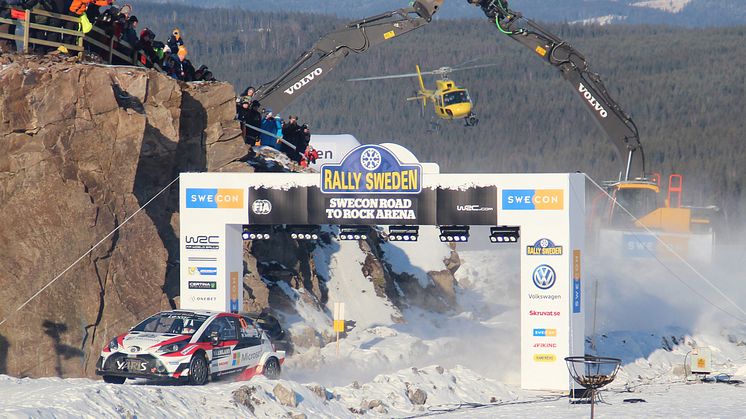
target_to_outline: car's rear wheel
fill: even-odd
[[[126,381],[126,377],[114,376],[104,375],[103,378],[104,382],[111,384],[122,384]]]
[[[208,378],[208,368],[206,360],[202,354],[194,355],[190,362],[188,383],[191,385],[203,385],[207,382]]]
[[[263,369],[263,375],[269,379],[278,379],[281,373],[281,368],[279,363],[277,359],[271,356],[265,363]]]

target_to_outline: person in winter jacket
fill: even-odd
[[[167,41],[167,44],[173,53],[179,50],[179,48],[184,46],[184,42],[181,36],[181,31],[176,27]]]
[[[78,16],[80,16],[85,13],[90,5],[101,7],[106,6],[110,6],[113,2],[113,0],[73,0],[69,7],[69,11]]]
[[[279,117],[275,117],[271,109],[268,109],[265,117],[261,124],[260,128],[277,136],[282,136],[282,124]],[[260,137],[260,142],[261,146],[269,146],[279,150],[280,148],[279,142],[276,137],[261,132]]]
[[[23,0],[0,0],[0,18],[9,19],[13,17],[10,10],[5,6],[23,6]],[[16,50],[16,43],[14,40],[0,39],[0,56],[4,53],[15,52]],[[13,25],[4,23],[0,23],[0,33],[12,35],[15,35],[16,25]]]
[[[260,132],[252,128],[253,127],[261,128],[262,120],[262,116],[260,110],[260,103],[253,99],[250,104],[249,110],[245,118],[244,123],[246,127],[246,131],[245,142],[251,146],[257,146],[261,144],[261,139]]]
[[[125,23],[123,35],[122,40],[126,41],[129,45],[135,48],[139,39],[137,34],[138,18],[135,16],[130,16]]]
[[[284,143],[281,144],[281,150],[292,160],[299,163],[301,160],[301,153],[305,150],[305,146],[302,150],[301,147],[303,139],[303,134],[301,126],[297,122],[298,117],[294,115],[290,115],[287,123],[283,124],[282,130],[284,139],[295,147],[295,149]]]

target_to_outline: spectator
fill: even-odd
[[[278,150],[280,149],[279,142],[277,138],[282,136],[282,124],[279,117],[275,117],[271,109],[268,109],[265,117],[261,124],[260,129],[275,135],[271,135],[264,133],[260,133],[260,146],[269,146]]]
[[[249,144],[247,132],[247,124],[249,124],[249,117],[251,110],[250,106],[251,102],[247,97],[243,97],[239,102],[237,114],[236,118],[240,123],[242,133],[245,143]]]
[[[208,68],[206,65],[202,65],[196,70],[195,75],[195,81],[214,81],[216,80],[213,75],[213,74]]]
[[[248,115],[245,120],[246,132],[245,142],[252,146],[257,146],[261,144],[260,132],[252,128],[253,127],[261,128],[262,122],[262,116],[259,110],[261,104],[257,101],[252,99]]]
[[[178,51],[180,47],[184,46],[183,38],[181,37],[181,33],[179,29],[175,28],[172,33],[167,42],[167,44],[172,51]]]
[[[21,6],[22,8],[24,2],[21,0],[0,0],[0,18],[12,19],[20,18],[20,12],[11,13],[11,9],[5,8],[8,6]],[[0,55],[3,53],[16,52],[16,44],[14,40],[0,39]],[[13,25],[4,23],[0,23],[0,33],[6,34],[15,35],[16,25]]]
[[[282,129],[284,139],[296,148],[289,147],[291,146],[282,142],[281,146],[281,150],[292,160],[300,164],[302,153],[305,151],[305,147],[301,148],[303,140],[303,134],[301,126],[298,125],[297,121],[298,117],[294,115],[289,115],[287,123],[283,124]]]
[[[124,26],[123,40],[125,41],[134,49],[136,48],[139,39],[137,34],[138,18],[135,16],[130,16],[127,20]]]
[[[154,62],[159,61],[154,49],[154,41],[155,35],[153,31],[146,27],[146,28],[141,31],[139,41],[135,45],[136,50],[141,51],[145,54],[140,57],[141,62],[148,68],[152,68]]]
[[[245,89],[241,95],[236,98],[236,111],[238,115],[239,109],[240,111],[241,104],[244,98],[248,98],[249,103],[253,98],[255,91],[254,87],[249,86]]]

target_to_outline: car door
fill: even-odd
[[[240,364],[244,369],[253,367],[257,365],[264,351],[261,338],[261,332],[251,319],[247,317],[241,316],[237,318],[239,329],[239,340],[234,350],[239,353],[240,360]]]
[[[212,346],[211,353],[211,369],[213,374],[222,374],[234,369],[238,368],[238,363],[233,350],[238,342],[238,338],[237,331],[238,323],[235,318],[226,316],[220,317],[213,320],[206,330],[203,338],[210,342],[210,336],[215,332],[219,338],[219,344]]]

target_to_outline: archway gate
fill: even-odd
[[[180,304],[183,309],[239,311],[243,300],[243,225],[463,225],[520,226],[521,340],[521,382],[524,389],[567,391],[574,388],[563,358],[584,355],[584,335],[583,270],[585,206],[585,179],[583,174],[439,174],[436,165],[417,163],[412,155],[392,146],[364,145],[353,150],[338,164],[323,165],[320,173],[182,173],[180,180]],[[502,362],[489,356],[490,348],[485,348],[484,362]]]

